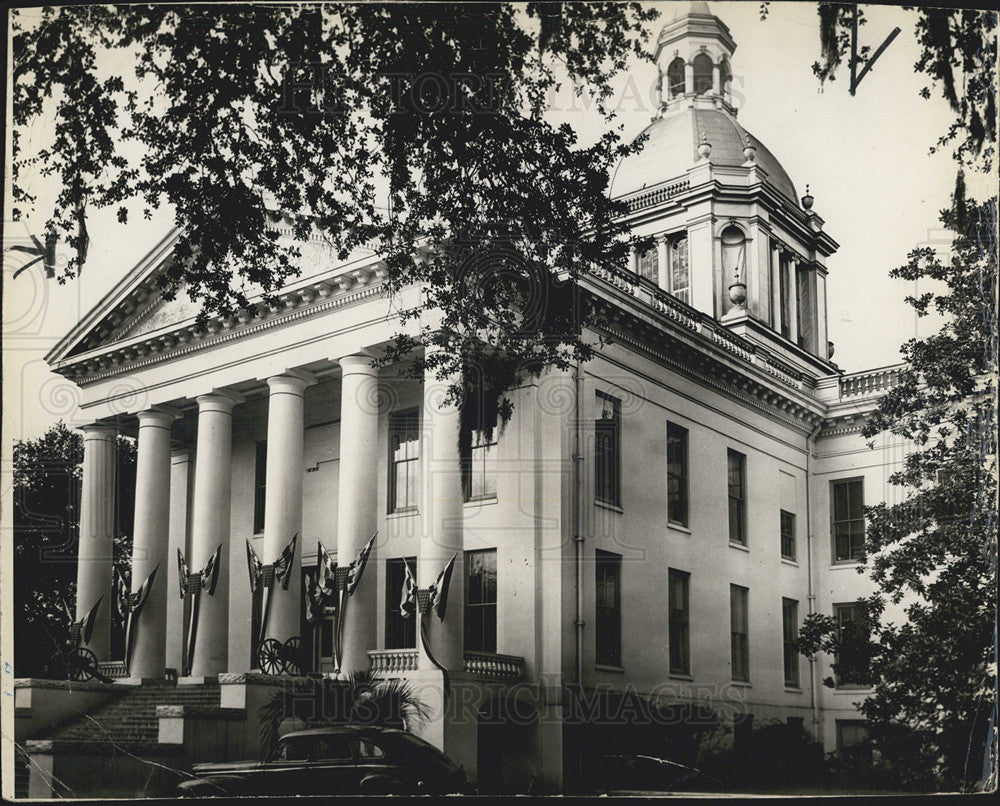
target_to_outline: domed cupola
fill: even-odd
[[[838,246],[823,230],[823,220],[813,208],[814,199],[808,192],[801,202],[791,178],[773,154],[737,121],[731,89],[731,58],[736,46],[728,27],[701,1],[684,6],[663,26],[654,53],[660,77],[658,110],[643,135],[642,149],[621,159],[611,178],[609,194],[627,203],[632,231],[650,245],[633,254],[630,269],[666,294],[708,315],[799,369],[826,375],[830,370],[826,317],[825,260]]]
[[[727,26],[717,17],[712,14],[706,2],[690,2],[687,10],[683,3],[677,3],[674,15],[664,26],[658,38],[655,57],[659,70],[659,99],[662,110],[682,105],[694,105],[700,108],[725,108],[733,112],[731,92],[732,72],[730,64],[736,45]]]

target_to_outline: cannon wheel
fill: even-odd
[[[286,641],[282,647],[283,673],[294,675],[301,675],[301,640],[299,636],[293,636]]]
[[[263,673],[270,674],[281,674],[283,667],[283,645],[275,639],[270,638],[263,641],[260,646],[258,652],[258,659],[259,667]]]
[[[97,659],[95,653],[86,647],[78,647],[70,652],[68,658],[68,668],[70,679],[76,681],[83,681],[90,680],[98,669]]]

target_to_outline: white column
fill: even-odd
[[[265,637],[275,639],[283,643],[292,637],[300,635],[301,560],[303,547],[302,530],[302,511],[304,428],[304,389],[313,380],[304,374],[287,373],[266,379],[270,390],[268,408],[265,519],[262,562],[266,564],[274,563],[297,533],[298,537],[287,590],[280,585],[274,586]]]
[[[714,63],[712,72],[713,88],[713,93],[717,96],[721,96],[721,75],[720,66],[718,63]]]
[[[203,590],[200,595],[200,611],[191,672],[192,677],[214,676],[227,670],[228,624],[228,584],[230,556],[232,409],[242,398],[231,393],[215,392],[197,397],[199,407],[192,523],[192,551],[188,560],[189,572],[201,571],[221,543],[223,547],[217,585],[213,596]]]
[[[422,528],[417,561],[417,581],[420,588],[425,589],[435,582],[439,574],[454,554],[458,553],[448,592],[446,616],[442,622],[433,613],[426,618],[431,652],[440,664],[451,671],[461,671],[463,667],[464,569],[464,546],[463,495],[460,459],[458,445],[460,414],[455,405],[443,403],[448,385],[436,379],[436,370],[427,370],[424,377],[421,456],[423,488]],[[428,668],[433,668],[425,656],[419,661]]]
[[[342,370],[337,540],[338,564],[344,566],[355,559],[377,528],[378,408],[378,371],[371,366],[372,356],[356,353],[338,359]],[[369,664],[367,652],[377,647],[376,549],[373,548],[360,583],[346,606],[344,617],[341,668],[343,672],[367,669]]]
[[[171,465],[171,427],[178,414],[170,410],[155,408],[138,413],[138,429],[131,585],[131,591],[135,593],[156,568],[156,576],[139,617],[132,620],[133,649],[129,675],[134,678],[163,678],[165,670],[167,582]]]
[[[172,452],[171,459],[170,492],[167,565],[166,569],[167,601],[167,628],[165,644],[165,665],[181,674],[183,665],[184,637],[183,633],[184,603],[178,594],[179,588],[179,571],[176,560],[178,548],[186,558],[190,557],[189,534],[189,520],[190,512],[189,489],[193,467],[193,452],[187,448]]]
[[[663,235],[656,238],[658,263],[658,286],[665,291],[669,290],[668,240],[666,236]]]
[[[689,60],[685,62],[684,70],[685,68],[685,93],[690,94],[694,92],[694,70],[692,61]],[[696,136],[700,137],[700,133],[696,133]]]
[[[116,445],[117,431],[116,427],[96,424],[82,428],[84,449],[77,574],[76,621],[84,620],[99,598],[103,596],[88,647],[93,651],[99,661],[109,660],[110,644],[110,615],[114,605],[112,592],[113,542],[115,523],[116,463]]]

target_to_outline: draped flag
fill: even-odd
[[[335,604],[335,582],[337,566],[321,542],[318,542],[317,555],[317,569],[315,577],[310,571],[306,576],[306,619],[309,624],[315,624],[321,620],[325,607]]]
[[[403,618],[409,618],[416,612],[417,606],[417,583],[411,570],[408,563],[404,560],[405,579],[403,584],[399,609],[400,613]]]
[[[429,606],[437,614],[439,621],[444,619],[447,602],[448,590],[453,571],[454,566],[457,556],[457,551],[446,565],[430,588]]]
[[[370,553],[378,533],[377,530],[371,537],[355,559],[345,568],[335,567],[334,587],[338,594],[337,612],[334,633],[334,650],[336,670],[339,674],[342,659],[343,633],[347,599],[352,596],[360,582]]]
[[[184,669],[186,675],[190,672],[196,640],[201,593],[203,589],[210,596],[214,595],[221,565],[221,543],[201,571],[189,573],[182,551],[178,550],[179,584],[181,598],[192,597],[188,625],[188,639],[184,657]]]
[[[138,590],[133,593],[129,593],[129,588],[119,570],[115,569],[117,584],[117,611],[119,615],[125,622],[125,655],[124,662],[126,670],[130,670],[135,630],[140,615],[149,595],[159,566],[157,564]]]
[[[433,665],[442,672],[445,698],[449,697],[450,687],[450,678],[447,668],[436,660],[428,637],[426,616],[433,611],[441,622],[445,616],[449,588],[457,555],[457,551],[441,571],[433,584],[428,589],[419,589],[408,566],[404,563],[406,574],[403,589],[400,610],[404,617],[408,617],[411,613],[416,612],[420,621],[421,642],[425,653]]]
[[[264,566],[254,551],[250,540],[246,541],[251,592],[255,592],[261,586],[267,590],[264,602],[259,635],[255,637],[258,646],[262,643],[267,629],[270,608],[275,588],[279,584],[286,592],[290,582],[294,556],[298,533],[296,533],[274,563]]]
[[[62,601],[63,607],[70,619],[70,634],[71,638],[78,647],[81,644],[88,644],[92,636],[96,621],[96,617],[103,599],[103,595],[101,595],[86,616],[80,621],[75,621],[69,608],[64,599]]]

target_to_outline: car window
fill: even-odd
[[[295,738],[286,739],[281,743],[275,756],[276,760],[289,761],[297,761],[308,760],[310,756],[310,751],[312,743],[308,737],[293,737]]]
[[[317,760],[346,760],[351,759],[352,755],[349,741],[346,736],[338,735],[320,736],[317,742]]]
[[[370,740],[362,738],[355,740],[354,746],[357,757],[361,759],[380,759],[384,757],[384,751]]]

